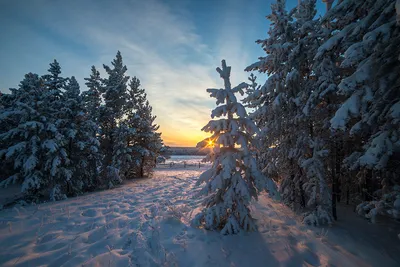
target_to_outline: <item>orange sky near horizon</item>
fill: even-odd
[[[197,131],[194,129],[186,129],[183,127],[180,129],[163,129],[161,124],[159,132],[162,132],[162,136],[161,136],[163,140],[165,145],[172,147],[196,147],[197,143],[204,140],[206,138],[211,136],[212,134],[201,131],[201,126]],[[203,124],[205,125],[207,123],[207,122]]]

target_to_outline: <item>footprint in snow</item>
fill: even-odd
[[[193,233],[187,233],[186,235],[189,239],[193,239],[196,235]]]
[[[60,249],[68,245],[67,243],[57,243],[57,244],[50,248],[49,251],[52,251]]]
[[[55,239],[60,235],[55,233],[52,233],[48,234],[44,236],[41,238],[39,243],[42,244],[55,240]]]
[[[81,215],[87,217],[96,217],[97,215],[97,211],[94,209],[89,209],[83,212],[82,213]]]
[[[289,235],[288,238],[289,243],[292,247],[293,246],[297,245],[298,241],[297,238],[293,237],[295,236]]]
[[[312,266],[320,266],[320,260],[317,254],[307,249],[308,250],[305,250],[302,256],[303,256],[304,261]]]
[[[279,230],[279,226],[277,225],[272,225],[272,230],[274,231],[278,231]]]
[[[266,233],[270,231],[270,230],[266,228],[261,230],[260,229],[260,233]]]

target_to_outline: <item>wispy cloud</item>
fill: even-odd
[[[233,5],[220,17],[221,21],[216,24],[220,33],[214,42],[206,42],[191,19],[186,10],[180,10],[179,4],[172,9],[165,1],[157,0],[137,1],[56,1],[42,0],[40,1],[31,1],[21,9],[18,22],[15,27],[29,28],[29,36],[35,44],[34,49],[41,52],[37,55],[32,56],[31,61],[41,63],[57,58],[62,65],[65,75],[75,75],[83,86],[83,78],[89,75],[90,65],[94,64],[99,68],[113,59],[117,50],[121,50],[129,75],[137,76],[146,90],[166,142],[171,145],[193,145],[206,135],[199,131],[209,119],[210,111],[215,105],[214,100],[209,97],[204,89],[212,87],[221,87],[222,83],[215,70],[223,56],[232,67],[233,83],[242,82],[248,75],[242,71],[249,62],[249,56],[243,46],[245,29],[242,25],[245,18],[239,19],[233,13],[237,8]],[[43,73],[43,64],[38,72]],[[35,71],[34,67],[28,71]]]

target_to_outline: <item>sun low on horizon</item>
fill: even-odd
[[[162,127],[160,127],[160,132],[162,133],[162,137],[165,145],[172,147],[196,147],[197,144],[211,135],[200,130],[201,128],[198,130],[194,129],[190,130],[181,130],[177,129],[172,131],[167,129],[164,132]],[[206,120],[206,122],[204,124],[208,122]]]

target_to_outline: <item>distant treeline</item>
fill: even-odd
[[[208,152],[209,154],[209,150],[207,149],[201,149],[194,147],[169,147],[168,152],[169,155],[207,155]]]

